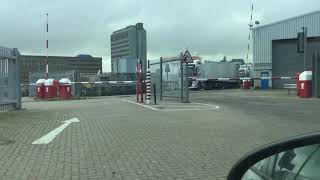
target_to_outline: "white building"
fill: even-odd
[[[298,32],[302,32],[302,27],[307,27],[308,32],[307,59],[307,66],[311,68],[312,66],[312,57],[314,52],[320,49],[320,11],[317,11],[284,20],[261,26],[253,28],[253,57],[254,69],[258,77],[263,70],[269,72],[269,76],[279,77],[284,76],[289,76],[293,77],[296,73],[304,70],[304,64],[303,53],[297,53],[297,38]],[[282,88],[284,83],[291,83],[295,80],[276,80],[270,81],[269,86],[276,88]]]

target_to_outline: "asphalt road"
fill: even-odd
[[[316,99],[300,99],[293,96],[288,96],[286,91],[262,91],[224,90],[222,91],[200,91],[191,93],[192,104],[182,104],[170,102],[155,106],[141,106],[134,103],[134,97],[130,96],[97,98],[96,99],[42,102],[35,102],[29,99],[23,103],[25,110],[0,113],[0,177],[4,179],[225,179],[227,174],[233,163],[245,153],[259,146],[278,139],[309,132],[320,130],[319,115],[320,100]],[[46,142],[53,138],[48,144],[31,144],[43,136]],[[81,122],[75,122],[65,125],[71,118],[76,118]],[[58,133],[53,136],[49,135],[55,128]]]

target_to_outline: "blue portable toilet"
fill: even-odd
[[[261,78],[261,89],[268,89],[269,87],[269,79],[267,78],[268,79],[264,79],[265,77],[269,77],[269,72],[265,71],[262,71],[260,75],[262,76],[260,76]]]

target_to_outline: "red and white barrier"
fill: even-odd
[[[110,84],[131,84],[135,83],[135,81],[109,81]]]
[[[94,82],[70,82],[70,84],[105,84],[103,83],[108,84],[133,84],[137,82],[135,81],[96,81]],[[26,86],[30,85],[32,86],[37,84],[35,83],[32,83],[28,84],[21,84],[21,86]]]
[[[198,78],[190,77],[189,79],[193,80],[202,81],[222,81],[239,80],[256,80],[269,79],[273,80],[284,79],[296,79],[296,77],[250,77],[234,78]]]
[[[298,79],[295,77],[252,77],[232,78],[197,78],[192,77],[188,78],[191,80],[204,81],[222,81],[239,80],[257,80],[266,79],[279,80],[294,79]],[[110,84],[134,84],[137,82],[135,81],[96,81],[94,82],[70,82],[70,84],[105,84],[103,83]],[[22,86],[35,85],[37,84],[35,83],[32,83],[28,84],[21,84]]]
[[[232,78],[197,78],[192,77],[188,78],[191,80],[204,81],[222,81],[239,80],[259,80],[266,79],[279,80],[294,79],[298,79],[295,77],[252,77]],[[70,82],[70,84],[105,84],[103,83],[110,84],[134,84],[137,82],[135,81],[96,81],[94,82]],[[36,85],[36,83],[32,83],[28,84],[20,84],[23,86],[32,85]],[[143,82],[145,82],[144,80]]]

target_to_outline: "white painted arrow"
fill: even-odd
[[[40,138],[33,142],[32,144],[48,144],[57,136],[68,126],[72,123],[79,122],[80,122],[78,118],[73,118],[65,121],[61,121],[65,123],[63,124],[57,128],[48,133]]]

